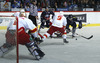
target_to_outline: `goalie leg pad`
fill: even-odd
[[[37,44],[33,43],[35,42],[29,42],[31,43],[27,43],[26,46],[31,54],[37,59],[35,60],[38,60],[42,58],[45,54],[41,51]]]
[[[8,43],[6,43],[0,47],[0,57],[2,57],[6,54],[13,50],[13,49],[16,47]]]
[[[39,49],[36,49],[37,52],[41,58],[45,55],[44,52]]]

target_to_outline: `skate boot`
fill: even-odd
[[[33,58],[34,56],[36,60],[40,60],[45,54],[41,51],[37,44],[33,43],[35,42],[31,42],[27,44],[26,45],[26,46],[31,54],[32,54]]]
[[[72,35],[72,38],[76,37],[74,36],[76,35]]]
[[[53,33],[58,36],[56,37],[62,37],[62,34],[60,33]]]
[[[69,42],[65,39],[63,39],[64,44],[65,43],[67,43]]]
[[[11,45],[11,44],[6,43],[0,47],[0,57],[2,57],[6,54],[8,53],[16,47]]]

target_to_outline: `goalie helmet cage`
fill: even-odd
[[[7,30],[7,26],[8,26],[11,20],[17,20],[17,24],[16,29],[18,29],[18,21],[17,17],[5,16],[1,16],[0,14],[0,37],[1,35],[0,42],[0,46],[1,46],[5,43],[6,43],[5,35]],[[10,61],[12,62],[13,60],[13,63],[19,63],[19,48],[17,40],[16,41],[17,42],[16,45],[17,43],[16,47],[12,53],[12,51],[8,53],[11,53],[9,54],[14,54],[15,55],[15,59]],[[7,61],[5,58],[3,62],[5,61]],[[10,55],[8,54],[7,55],[10,57]],[[17,33],[15,34],[18,34],[18,30]],[[2,61],[0,61],[1,63],[2,63]],[[17,39],[17,37],[15,38]],[[14,58],[13,56],[12,58]],[[6,56],[6,55],[5,54],[5,56]]]

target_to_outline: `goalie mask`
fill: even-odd
[[[26,14],[24,9],[21,9],[20,11],[20,15],[21,17],[24,16],[25,18]]]

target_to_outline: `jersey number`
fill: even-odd
[[[57,20],[61,20],[62,18],[62,16],[58,16]]]
[[[14,25],[18,24],[17,23],[16,19],[13,24]]]

